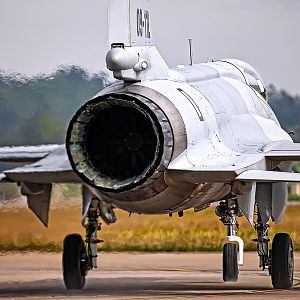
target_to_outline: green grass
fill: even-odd
[[[290,201],[300,201],[300,195],[296,194],[289,194],[288,199]]]
[[[294,168],[297,173],[300,173],[300,163],[298,162],[294,164]]]

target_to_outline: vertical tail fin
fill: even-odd
[[[149,0],[109,0],[108,38],[108,42],[111,47],[106,56],[106,60],[107,68],[113,72],[113,76],[117,79],[129,82],[133,82],[149,80],[159,80],[168,78],[169,72],[169,68],[153,44],[152,34],[150,24]]]
[[[151,30],[150,21],[149,0],[109,0],[108,23],[108,45],[117,44],[124,44],[125,47],[138,46],[149,46],[153,45],[152,33]]]

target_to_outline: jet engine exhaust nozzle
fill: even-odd
[[[71,121],[68,128],[66,144],[68,156],[74,170],[84,181],[98,189],[111,192],[119,192],[131,189],[138,186],[151,184],[161,176],[171,159],[173,148],[173,137],[170,123],[161,109],[148,99],[140,96],[124,94],[111,94],[98,97],[86,103],[76,114]]]

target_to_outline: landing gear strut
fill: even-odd
[[[97,231],[101,229],[101,225],[98,221],[100,214],[99,207],[99,203],[96,199],[92,201],[88,211],[87,218],[87,223],[85,224],[86,234],[86,247],[82,237],[78,234],[72,234],[67,236],[64,240],[63,257],[62,261],[64,282],[67,289],[75,290],[84,288],[85,282],[85,278],[89,270],[92,270],[93,268],[97,268],[97,244],[103,241],[97,238]]]
[[[242,215],[238,207],[236,199],[230,199],[225,201],[220,202],[219,206],[215,210],[216,214],[227,228],[227,239],[229,242],[224,245],[223,250],[223,278],[224,282],[236,282],[238,279],[238,274],[239,272],[238,265],[243,265],[243,252],[244,244],[242,239],[236,235],[236,231],[238,227],[237,217]]]
[[[253,241],[257,243],[257,251],[259,258],[259,267],[263,270],[267,269],[268,268],[270,276],[271,274],[271,252],[269,249],[269,244],[270,240],[268,236],[269,226],[270,228],[269,224],[265,224],[263,223],[260,215],[258,211],[257,213],[257,220],[255,223],[255,229],[257,233],[257,238],[253,240]]]
[[[258,210],[257,217],[257,221],[255,225],[255,228],[257,232],[257,239],[253,240],[257,243],[257,249],[260,261],[259,265],[264,271],[267,267],[271,276],[272,284],[275,289],[290,289],[293,283],[294,263],[293,250],[293,246],[291,237],[286,233],[277,233],[274,237],[272,244],[272,250],[268,250],[268,245],[270,240],[268,236],[269,225],[263,223],[260,215]]]

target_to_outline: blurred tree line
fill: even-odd
[[[269,103],[276,115],[280,122],[282,127],[287,131],[293,131],[295,136],[291,136],[295,142],[300,142],[300,96],[297,95],[295,96],[290,95],[287,91],[283,90],[278,91],[274,86],[275,85],[270,85],[268,88]]]
[[[0,146],[7,145],[31,145],[49,143],[63,143],[68,122],[79,107],[103,88],[107,83],[106,77],[104,73],[96,74],[90,74],[85,70],[79,67],[73,66],[59,68],[54,74],[39,76],[32,78],[19,77],[17,73],[8,75],[0,71],[0,126],[1,130],[0,139]]]
[[[1,130],[0,139],[0,146],[7,145],[31,145],[45,143],[64,143],[66,128],[70,119],[78,108],[88,99],[93,96],[108,84],[107,76],[103,73],[95,74],[90,74],[85,70],[76,66],[60,67],[54,74],[50,75],[39,76],[32,78],[26,78],[13,74],[8,75],[0,71],[0,126]],[[300,142],[300,97],[291,95],[287,92],[283,90],[278,90],[272,85],[268,87],[269,102],[284,129],[291,130],[295,132],[294,140]]]

